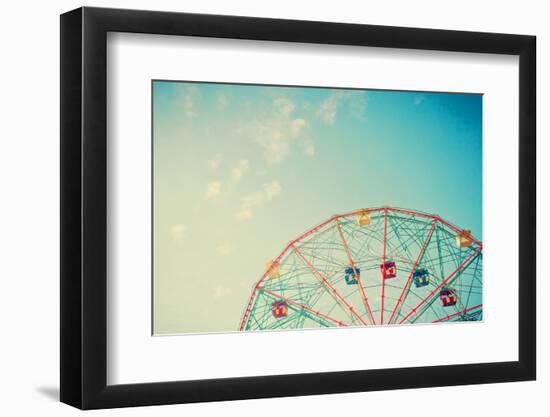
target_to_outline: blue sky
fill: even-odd
[[[261,276],[266,261],[277,256],[287,243],[302,232],[335,214],[362,208],[386,205],[414,209],[436,214],[482,238],[482,95],[279,87],[153,81],[154,217],[154,279],[155,301],[154,320],[156,333],[175,333],[234,330],[237,326],[251,288]]]

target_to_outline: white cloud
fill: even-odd
[[[231,172],[231,176],[234,181],[237,182],[248,172],[249,168],[249,161],[247,160],[240,160],[238,164]]]
[[[258,127],[258,134],[255,140],[264,148],[264,152],[266,160],[270,165],[275,165],[281,163],[286,158],[289,153],[289,137],[284,130],[286,126],[274,124],[265,124]]]
[[[214,155],[212,158],[207,161],[207,165],[212,169],[217,169],[220,167],[222,158],[221,154],[217,153],[219,154]]]
[[[187,228],[185,225],[181,224],[176,224],[171,227],[169,231],[170,235],[174,241],[179,243],[183,241],[185,237]]]
[[[350,113],[356,118],[361,120],[365,120],[365,117],[367,105],[366,93],[362,92],[355,92],[349,94],[347,98],[348,98]]]
[[[305,131],[309,129],[309,125],[303,118],[300,118],[292,120],[291,125],[291,134],[293,138],[301,138],[303,145],[304,152],[307,156],[312,157],[315,155],[315,145],[309,133]]]
[[[224,110],[227,106],[229,104],[229,100],[228,97],[222,94],[217,97],[217,103],[218,107],[220,110]]]
[[[196,105],[196,103],[200,97],[200,89],[195,85],[191,85],[183,83],[177,83],[175,86],[175,91],[177,102],[178,107],[185,117],[189,118],[193,118],[198,116],[198,111]]]
[[[228,243],[221,243],[216,249],[216,250],[220,255],[225,256],[231,255],[233,251],[233,247]]]
[[[213,296],[215,298],[220,298],[224,297],[229,296],[232,294],[232,289],[224,286],[218,285],[214,287]]]
[[[253,122],[245,125],[237,129],[238,133],[250,137],[263,148],[266,162],[270,165],[277,165],[284,161],[289,155],[291,148],[291,144],[293,140],[302,141],[308,136],[310,144],[313,140],[309,136],[309,124],[305,119],[291,117],[296,107],[294,103],[289,98],[283,97],[278,97],[271,102],[268,108],[263,107],[259,105],[259,116],[255,117]],[[247,111],[252,112],[253,108]]]
[[[315,154],[315,147],[313,141],[311,140],[312,139],[308,137],[304,139],[304,144],[303,142],[304,150],[305,154],[311,157],[313,157]]]
[[[332,125],[336,122],[336,116],[339,105],[339,101],[342,97],[342,92],[337,91],[333,93],[322,102],[317,113],[320,120],[327,124]]]
[[[260,205],[264,202],[265,198],[265,196],[263,190],[262,190],[246,196],[241,199],[242,205],[242,207],[247,208],[255,207]]]
[[[282,188],[281,187],[278,181],[272,181],[271,183],[265,184],[264,183],[263,190],[264,194],[267,200],[269,201],[280,194]]]
[[[221,190],[221,182],[219,181],[214,181],[207,184],[206,197],[207,199],[211,199],[214,198],[220,194]]]
[[[344,93],[343,91],[335,91],[330,95],[321,103],[317,112],[317,117],[326,124],[332,125],[336,122],[338,110],[346,103],[349,111],[356,118],[363,120],[364,118],[367,104],[366,93],[361,91],[349,91]]]
[[[424,100],[424,96],[420,95],[416,95],[414,98],[414,104],[417,106],[421,104]]]
[[[291,121],[290,130],[291,128],[291,133],[292,137],[297,137],[303,129],[308,127],[308,123],[303,119],[302,118],[298,118]]]
[[[190,94],[183,97],[183,103],[184,113],[186,117],[191,118],[195,117],[198,115],[197,114],[193,100],[193,99]]]
[[[238,220],[248,220],[252,218],[253,217],[253,213],[251,208],[241,208],[235,215]]]
[[[295,107],[294,103],[289,99],[285,97],[279,97],[273,101],[274,106],[283,114],[285,115],[289,115],[294,111]]]
[[[254,210],[256,209],[265,203],[270,201],[279,195],[282,191],[282,187],[278,181],[274,180],[274,181],[264,184],[261,190],[246,196],[241,199],[241,204],[240,208],[235,215],[238,220],[248,220],[252,218],[254,214]]]

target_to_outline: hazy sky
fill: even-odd
[[[474,95],[311,88],[293,88],[155,81],[153,87],[154,213],[154,329],[156,334],[237,330],[253,285],[262,277],[265,262],[276,257],[291,239],[334,214],[383,205],[410,208],[436,214],[461,227],[471,229],[475,236],[482,240],[482,176],[482,96]]]

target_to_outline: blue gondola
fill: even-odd
[[[358,283],[357,278],[360,277],[360,269],[356,267],[355,266],[355,270],[354,269],[353,267],[347,267],[345,270],[345,281],[347,285],[355,285]],[[357,276],[356,277],[355,271],[356,271],[357,272]]]
[[[425,286],[429,284],[429,274],[427,269],[423,268],[418,268],[420,269],[415,270],[412,276],[414,283],[417,288]]]

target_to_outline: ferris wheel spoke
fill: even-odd
[[[418,264],[423,257],[426,248],[429,243],[434,230],[438,220],[439,219],[435,218],[425,238],[422,246],[413,266],[410,272],[407,280],[394,307],[389,320],[387,324],[391,324],[398,307],[404,299],[405,292],[409,286],[411,282],[412,276]]]
[[[478,304],[478,305],[472,307],[466,308],[460,311],[450,314],[446,316],[433,321],[433,323],[441,322],[446,321],[452,318],[471,311],[482,308],[482,304]]]
[[[409,312],[399,323],[400,325],[405,321],[412,315],[416,313],[418,309],[434,296],[435,293],[455,276],[478,254],[481,250],[481,247],[477,248],[468,258],[464,260],[458,268],[457,268],[438,285],[435,289],[431,291],[427,297],[426,297]]]
[[[427,225],[425,219],[419,220],[414,215],[406,214],[410,217],[404,218],[401,216],[405,213],[397,212],[399,215],[398,217],[394,211],[392,215],[388,217],[389,223],[391,227],[391,232],[388,236],[393,236],[398,242],[396,245],[388,244],[392,252],[392,260],[398,260],[401,265],[408,265],[414,268],[414,260],[416,257],[411,252],[409,247],[418,245],[421,250],[422,242],[425,238],[426,232],[431,226]],[[388,301],[396,302],[399,298],[395,291],[399,292],[402,288],[406,290],[405,297],[409,296],[410,290],[410,285],[401,287],[385,284],[385,288],[395,288],[392,292],[392,296],[388,297],[387,291],[385,297],[386,305]],[[400,311],[403,305],[401,304],[399,310]],[[403,252],[400,254],[398,249]],[[430,220],[434,219],[433,215]]]
[[[337,225],[341,239],[343,244],[349,261],[353,269],[354,273],[356,279],[367,311],[372,324],[376,326],[376,322],[372,313],[371,308],[369,303],[363,286],[360,279],[360,276],[357,270],[356,265],[352,257],[350,252],[349,247],[343,233],[340,223],[337,218],[335,221]]]
[[[380,323],[383,324],[384,320],[384,313],[385,291],[385,266],[386,262],[387,242],[387,207],[384,210],[384,226],[383,249],[383,261],[384,269],[382,275],[381,303],[380,316]]]
[[[351,316],[357,318],[359,322],[363,325],[368,325],[349,303],[340,295],[336,289],[322,273],[302,254],[294,244],[290,245],[296,253],[309,267],[313,273],[325,286],[326,291],[339,303],[346,313],[351,313]]]
[[[427,319],[430,310],[432,312],[434,317],[439,317],[438,306],[436,302],[439,298],[437,292],[423,305],[420,311],[416,310],[416,314],[408,320],[408,324],[412,324],[416,323],[419,319],[425,319],[420,321],[423,323],[432,321]]]
[[[259,290],[264,293],[272,297],[277,300],[283,300],[292,305],[309,313],[313,314],[318,317],[326,320],[334,325],[344,327],[350,325],[320,312],[309,307],[301,303],[261,287],[260,286]]]
[[[392,233],[397,240],[398,240],[399,244],[394,247],[392,251],[396,251],[399,249],[403,253],[405,257],[413,258],[408,247],[410,244],[418,242],[418,228],[409,228],[405,227],[407,220],[395,215],[390,215],[388,218],[391,228]],[[422,229],[423,232],[425,228],[425,223],[421,223]],[[401,229],[405,232],[402,237]]]

